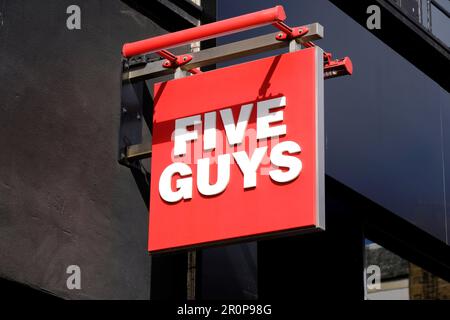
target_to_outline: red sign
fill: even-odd
[[[160,83],[155,86],[149,236],[149,252],[155,252],[273,234],[324,229],[323,208],[323,52],[318,48],[312,48],[220,69],[197,75]]]

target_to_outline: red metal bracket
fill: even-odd
[[[161,50],[157,52],[157,54],[166,59],[162,64],[164,68],[170,68],[174,69],[186,64],[191,61],[192,61],[193,57],[191,55],[187,54],[177,56],[166,50]],[[200,69],[196,68],[198,69],[192,69],[187,72],[189,72],[193,74],[197,74],[201,73]]]
[[[163,63],[163,67],[168,68],[176,68],[188,63],[192,60],[192,56],[188,54],[177,56],[166,50],[162,50],[157,52],[157,54],[166,59]]]
[[[353,71],[353,67],[351,59],[348,57],[343,57],[345,58],[335,60],[331,60],[326,64],[324,66],[324,75],[325,79],[335,78],[336,77],[348,75],[352,75]]]
[[[328,52],[324,52],[324,79],[328,79],[348,75],[352,75],[353,71],[353,67],[351,59],[349,57],[345,57],[341,59],[333,60],[332,58],[332,54]]]
[[[353,65],[351,60],[348,56],[341,59],[333,60],[331,52],[324,52],[324,78],[327,79],[343,76],[349,75],[353,75]],[[307,42],[303,44],[306,48],[315,47],[315,44],[311,42]]]
[[[305,35],[309,32],[308,28],[304,26],[300,27],[290,27],[284,23],[282,22],[278,22],[273,24],[273,25],[281,31],[276,37],[276,39],[280,41],[291,40],[298,38],[299,38]]]

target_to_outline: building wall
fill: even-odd
[[[147,252],[147,235],[148,213],[130,171],[117,163],[117,147],[120,105],[121,65],[121,48],[123,43],[163,33],[163,29],[119,0],[75,0],[81,9],[81,30],[68,30],[66,26],[66,8],[75,1],[61,0],[35,1],[17,0],[0,0],[0,83],[0,150],[0,276],[51,292],[65,298],[132,299],[148,299],[150,290],[150,259]],[[66,289],[66,268],[70,265],[78,265],[81,269],[81,291]]]

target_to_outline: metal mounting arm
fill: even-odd
[[[180,57],[188,56],[193,58],[191,60],[187,57],[188,62],[180,66],[181,69],[192,73],[193,69],[207,66],[235,59],[249,56],[260,53],[289,47],[290,41],[281,41],[277,38],[280,32],[276,32],[249,39],[247,39],[204,50],[183,55]],[[167,61],[162,63],[160,60],[147,63],[141,63],[128,67],[124,70],[123,77],[123,81],[139,81],[162,76],[172,74],[174,69],[164,65]],[[318,23],[313,23],[302,27],[306,32],[303,36],[292,40],[299,44],[304,44],[311,41],[319,40],[323,38],[323,27]]]
[[[324,52],[324,78],[327,79],[343,76],[349,75],[353,75],[353,65],[351,60],[348,56],[341,59],[332,60],[332,54],[328,52]],[[315,47],[315,44],[309,41],[303,44],[306,48]]]
[[[216,22],[148,39],[126,44],[123,46],[122,55],[127,58],[146,53],[155,52],[167,60],[163,63],[163,68],[169,68],[174,69],[188,64],[193,60],[193,56],[188,54],[176,56],[165,49],[173,47],[234,33],[270,24],[279,29],[281,31],[276,36],[276,40],[281,41],[288,41],[297,40],[307,35],[310,31],[308,26],[296,27],[291,27],[282,22],[287,18],[283,6],[277,6],[272,8]],[[327,79],[345,75],[351,75],[353,70],[352,64],[350,58],[346,57],[342,59],[335,60],[331,60],[331,53],[324,53],[325,69],[325,76]],[[194,75],[202,72],[197,68],[186,70]],[[316,46],[310,41],[303,41],[304,47],[311,47]]]
[[[121,125],[121,136],[123,141],[120,147],[120,162],[125,165],[151,156],[151,142],[141,143],[141,136],[131,129],[141,128],[141,115],[143,111],[142,105],[152,103],[140,101],[146,89],[143,80],[169,75],[177,71],[185,71],[196,74],[201,72],[198,68],[269,51],[289,47],[289,50],[299,50],[302,46],[308,48],[316,46],[312,41],[318,40],[323,37],[323,28],[319,23],[315,23],[299,27],[291,27],[285,24],[286,15],[282,6],[276,7],[205,25],[124,45],[122,53],[124,57],[129,58],[125,62],[122,76],[123,86],[123,105],[131,105],[134,110],[121,117],[125,123]],[[279,32],[227,44],[221,46],[177,56],[166,50],[169,48],[254,28],[270,24],[277,28]],[[331,53],[324,52],[324,78],[328,79],[352,74],[353,68],[350,58],[346,57],[342,59],[333,60]],[[157,61],[151,59],[147,53],[155,53],[167,60]],[[146,120],[147,124],[151,129],[151,120],[150,116]],[[137,63],[128,63],[140,55]],[[128,139],[129,135],[134,139]]]

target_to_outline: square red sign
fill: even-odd
[[[273,234],[324,229],[324,153],[323,130],[323,66],[322,49],[310,48],[294,52],[220,69],[197,75],[160,83],[155,86],[149,234],[149,252],[157,252]]]

